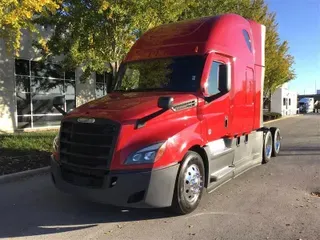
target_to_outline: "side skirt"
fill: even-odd
[[[257,166],[261,165],[262,161],[263,131],[255,131],[247,135],[238,138],[230,139],[228,143],[223,154],[210,155],[210,151],[206,147],[205,149],[209,157],[209,168],[207,192],[212,192],[224,184],[232,179],[237,177],[249,170]]]

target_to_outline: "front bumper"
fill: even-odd
[[[179,164],[174,165],[166,168],[140,172],[110,172],[101,178],[101,186],[95,188],[77,185],[77,180],[66,178],[59,163],[51,156],[51,171],[53,182],[57,188],[64,192],[80,196],[92,201],[119,206],[144,208],[153,207],[166,207],[171,206],[174,190],[176,177],[178,172]],[[85,180],[85,175],[82,174],[81,180]]]

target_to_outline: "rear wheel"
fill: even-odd
[[[201,157],[198,153],[192,151],[188,151],[183,160],[181,164],[179,172],[177,177],[175,190],[171,207],[173,211],[179,214],[187,214],[195,210],[199,204],[202,196],[204,183],[204,166],[203,161]]]
[[[268,163],[270,161],[272,153],[272,143],[273,143],[272,139],[272,135],[270,131],[268,130],[264,132],[264,136],[263,149],[263,158],[262,163]]]
[[[272,148],[272,157],[276,157],[279,154],[281,146],[281,138],[280,131],[279,129],[275,127],[271,127],[270,130],[272,137],[272,143],[273,141]]]

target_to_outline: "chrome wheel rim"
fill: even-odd
[[[195,203],[198,199],[200,195],[202,187],[203,187],[203,181],[201,173],[198,166],[194,164],[191,164],[187,169],[184,176],[184,185],[183,194],[186,200],[190,203]]]
[[[275,144],[276,152],[279,152],[281,144],[281,138],[279,133],[277,133],[276,138]]]
[[[272,149],[272,139],[270,136],[267,140],[266,149],[266,154],[269,159],[271,157]]]

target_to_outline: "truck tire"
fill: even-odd
[[[270,131],[269,130],[264,132],[263,147],[263,156],[262,163],[265,164],[269,162],[271,158],[272,152],[272,135]]]
[[[276,157],[279,154],[281,146],[281,138],[280,131],[279,129],[275,127],[271,127],[270,130],[270,131],[272,135],[272,143],[273,141],[272,148],[272,157]]]
[[[176,182],[175,190],[172,202],[171,210],[176,213],[184,215],[190,213],[195,210],[198,206],[200,202],[203,192],[205,172],[203,160],[199,154],[193,151],[188,151],[184,157],[181,163]]]

